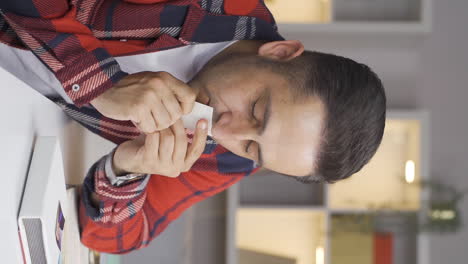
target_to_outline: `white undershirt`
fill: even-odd
[[[145,54],[119,57],[115,57],[122,70],[130,74],[143,71],[164,71],[170,73],[181,81],[186,82],[190,81],[201,68],[214,56],[235,42],[234,40],[226,42],[190,45],[168,50]],[[0,66],[45,96],[59,96],[65,99],[69,103],[73,103],[64,91],[61,84],[54,75],[32,52],[18,49],[0,43]]]

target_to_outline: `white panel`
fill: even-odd
[[[316,259],[316,247],[324,247],[325,225],[325,214],[320,212],[313,212],[306,210],[259,209],[239,209],[237,213],[237,229],[236,233],[237,239],[237,247],[263,253],[297,259],[297,264],[314,264]]]
[[[405,178],[405,165],[407,160],[413,160],[416,164],[416,182],[420,181],[420,139],[421,135],[418,121],[414,120],[387,120],[383,141],[376,154],[368,164],[359,172],[348,179],[329,186],[330,207],[337,209],[370,209],[374,208],[389,209],[418,210],[420,205],[419,196],[419,188],[416,183],[410,184],[406,183]]]
[[[331,13],[330,6],[330,2],[333,0],[266,0],[265,2],[270,10],[274,14],[275,20],[279,23],[320,23],[329,22]]]

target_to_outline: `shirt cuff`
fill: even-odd
[[[82,201],[87,214],[93,221],[105,224],[111,221],[117,222],[125,218],[120,215],[121,209],[130,204],[141,206],[146,196],[146,187],[151,176],[147,176],[131,182],[122,186],[113,186],[107,177],[105,170],[105,162],[112,156],[111,153],[108,155],[103,157],[93,165],[84,181],[82,191]],[[96,193],[99,204],[96,208],[91,199],[92,193]]]
[[[102,94],[106,90],[111,88],[128,74],[122,71],[116,60],[103,48],[98,48],[93,51],[83,54],[72,63],[66,66],[55,73],[56,77],[61,83],[66,93],[76,106],[80,107],[91,102],[95,98]]]
[[[105,157],[105,161],[104,170],[108,180],[112,185],[118,187],[140,180],[149,176],[148,174],[137,173],[133,174],[133,173],[122,175],[116,175],[112,167],[113,157],[117,148],[117,147],[112,150],[112,152]]]

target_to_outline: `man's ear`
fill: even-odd
[[[296,40],[287,40],[283,41],[279,41],[269,42],[264,44],[260,47],[258,51],[258,55],[269,58],[283,61],[287,61],[295,58],[301,55],[304,51],[304,46],[300,41]]]

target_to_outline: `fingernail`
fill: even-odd
[[[203,122],[199,122],[198,127],[201,129],[205,130],[207,127],[207,126],[206,122],[202,121]]]

